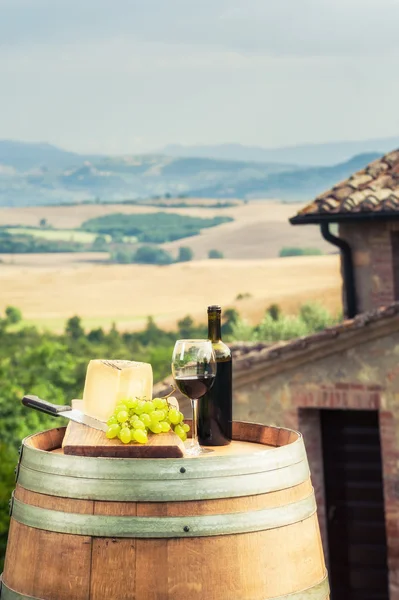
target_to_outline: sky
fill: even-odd
[[[237,143],[269,147],[338,140],[352,140],[399,135],[399,35],[399,0],[0,0],[0,139],[49,142],[77,152],[136,153],[157,150],[170,143],[195,144]]]

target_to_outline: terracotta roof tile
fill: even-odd
[[[291,223],[313,222],[345,219],[349,217],[360,218],[366,218],[369,213],[376,214],[380,217],[399,217],[399,149],[398,149],[371,163],[365,168],[352,175],[348,179],[337,184],[332,189],[321,194],[312,202],[303,208],[296,216],[291,219]]]

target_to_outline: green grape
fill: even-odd
[[[122,411],[127,411],[128,409],[126,403],[119,403],[115,406],[114,415],[115,415]]]
[[[131,409],[135,409],[137,407],[137,403],[138,403],[137,399],[128,399],[126,402],[126,404],[127,408]]]
[[[127,421],[129,417],[129,415],[127,411],[125,410],[121,410],[123,411],[118,412],[117,417],[118,422],[123,423]]]
[[[149,413],[155,410],[155,406],[154,402],[150,401],[146,401],[144,406],[146,414],[147,413]]]
[[[131,440],[131,432],[129,428],[127,427],[123,427],[121,430],[120,435],[120,439],[124,444],[128,444]]]
[[[159,423],[161,427],[161,431],[166,433],[167,432],[171,429],[170,424],[165,421],[162,421]]]
[[[151,424],[149,427],[149,428],[153,433],[157,434],[162,432],[162,428],[159,422],[151,422]]]
[[[176,425],[174,429],[174,431],[182,441],[185,441],[187,438],[186,432],[184,430],[181,425]]]
[[[179,423],[182,423],[184,421],[184,417],[183,413],[179,411]]]
[[[173,408],[170,408],[168,412],[168,417],[171,423],[175,425],[177,425],[180,421],[180,413],[177,409]]]
[[[145,429],[146,427],[142,420],[138,419],[134,421],[133,426],[134,429]]]
[[[145,402],[139,399],[137,405],[135,409],[135,413],[138,415],[141,415],[144,411],[145,413]]]
[[[107,424],[109,426],[110,426],[114,424],[117,424],[118,422],[116,417],[114,416],[112,416],[108,419]]]
[[[155,422],[159,421],[164,420],[165,416],[165,411],[161,410],[156,410],[152,412],[150,416],[152,421]]]
[[[184,423],[182,423],[181,426],[184,432],[186,432],[186,433],[190,431],[190,426],[188,424]]]
[[[145,413],[144,412],[141,416],[140,420],[144,423],[145,427],[149,427],[152,421],[151,422],[151,417],[149,414]]]
[[[110,425],[106,433],[106,437],[109,439],[113,439],[113,438],[117,437],[120,432],[121,428],[119,424],[115,423]]]
[[[133,439],[138,442],[142,444],[144,444],[148,442],[147,432],[142,429],[137,429],[133,431]]]
[[[159,398],[155,398],[153,401],[153,403],[156,409],[163,409],[167,408],[167,402],[165,399]]]

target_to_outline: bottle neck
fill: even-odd
[[[220,313],[208,313],[208,339],[214,342],[221,340],[221,317]]]

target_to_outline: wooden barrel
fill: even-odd
[[[31,599],[64,600],[328,600],[329,590],[316,511],[316,506],[303,439],[294,431],[246,423],[234,423],[233,443],[201,457],[177,459],[139,459],[93,458],[62,455],[61,445],[65,429],[55,429],[28,437],[23,443],[11,509],[12,514],[0,600]]]

